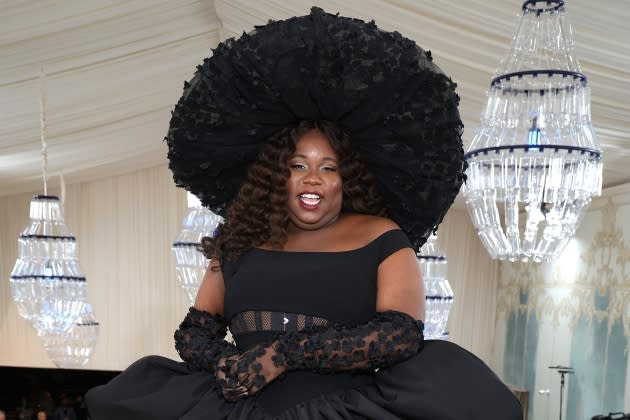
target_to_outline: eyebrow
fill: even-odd
[[[336,159],[332,157],[326,157],[326,156],[322,158],[322,160],[327,161],[337,162],[337,159]],[[295,153],[297,154],[292,155],[291,158],[295,158],[297,157],[307,159],[307,157],[306,155]]]

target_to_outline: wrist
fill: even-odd
[[[294,370],[313,369],[317,367],[317,361],[315,360],[314,353],[309,351],[309,346],[305,346],[304,334],[299,332],[291,332],[283,335],[275,340],[273,345],[277,355],[274,359],[275,363],[282,367],[283,372],[293,371]]]

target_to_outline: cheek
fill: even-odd
[[[285,186],[287,190],[287,192],[291,192],[294,189],[295,185],[295,181],[294,177],[290,176],[286,179]]]
[[[343,183],[340,177],[339,179],[335,180],[335,181],[332,186],[335,192],[338,192],[340,198],[344,197],[343,196]]]

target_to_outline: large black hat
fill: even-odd
[[[465,177],[461,133],[463,128],[457,107],[459,99],[455,91],[456,85],[433,63],[430,53],[398,33],[379,30],[374,23],[329,14],[314,7],[309,15],[271,22],[237,39],[229,39],[221,43],[197,70],[191,81],[185,84],[183,95],[174,109],[167,138],[170,165],[176,184],[192,192],[212,211],[222,215],[237,194],[250,163],[256,158],[259,145],[280,129],[302,120],[325,120],[333,122],[348,133],[354,146],[377,183],[390,217],[399,224],[416,246],[420,246],[437,226],[455,198]]]

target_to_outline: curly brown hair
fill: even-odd
[[[295,151],[297,143],[302,136],[313,129],[320,131],[329,141],[339,160],[339,169],[342,182],[342,211],[382,216],[387,214],[373,179],[362,162],[359,155],[352,147],[349,136],[336,125],[327,121],[302,121],[278,132],[261,145],[257,158],[250,166],[245,180],[237,196],[228,209],[225,221],[218,228],[214,238],[206,237],[202,238],[200,249],[207,258],[211,258],[221,262],[225,260],[234,261],[248,249],[267,243],[274,249],[281,249],[287,240],[287,230],[289,223],[286,183],[290,175],[288,161]]]

